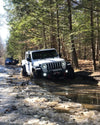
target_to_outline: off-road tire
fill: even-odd
[[[70,79],[74,79],[75,78],[75,74],[73,69],[74,68],[70,67],[68,69],[68,78]]]
[[[40,78],[41,77],[40,72],[35,72],[33,69],[32,73],[32,77],[35,79],[36,78]]]
[[[27,76],[26,68],[25,65],[22,67],[22,76]]]

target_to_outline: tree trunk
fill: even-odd
[[[52,7],[53,5],[53,0],[50,0],[50,36],[51,44],[51,48],[56,48],[57,49],[56,37],[54,23],[54,12],[52,8],[54,7]]]
[[[62,54],[65,60],[67,60],[67,56],[65,47],[66,47],[64,43],[64,41],[62,41],[61,45],[62,43]]]
[[[56,0],[56,6],[57,18],[57,38],[58,44],[59,56],[61,52],[60,51],[60,44],[59,31],[59,18],[58,5],[58,0]]]
[[[72,55],[72,63],[76,66],[74,67],[79,68],[78,63],[78,61],[76,51],[74,42],[73,37],[72,33],[71,35],[73,29],[72,28],[72,18],[71,5],[71,0],[67,0],[68,4],[68,11],[69,17],[68,15],[69,24],[69,28],[71,36],[71,41]]]
[[[84,47],[84,60],[86,60],[86,44]]]
[[[99,64],[100,67],[100,31],[99,27],[100,29],[99,22],[99,13],[98,11],[97,17],[97,21],[98,33],[97,39],[98,45],[98,53],[97,51]]]
[[[43,22],[43,36],[44,48],[46,49],[47,48],[46,37],[45,30],[45,26]]]
[[[93,66],[93,70],[95,71],[96,70],[96,66],[95,55],[95,50],[94,37],[94,30],[93,26],[94,28],[93,19],[93,1],[91,0],[91,7],[90,14],[91,18],[90,16],[91,20],[91,25],[90,23],[91,27],[91,44],[92,52]]]

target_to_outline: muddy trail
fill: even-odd
[[[100,77],[99,73],[85,72],[81,71],[75,73],[76,78],[72,80],[70,79],[59,78],[53,79],[31,79],[28,77],[22,77],[20,73],[21,71],[21,67],[11,66],[8,67],[0,66],[0,125],[99,125],[100,123],[100,83],[99,81]]]

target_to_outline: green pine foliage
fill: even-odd
[[[59,41],[60,39],[60,50],[63,54],[62,56],[67,59],[70,60],[72,59],[71,55],[72,51],[71,44],[71,37],[69,36],[73,36],[73,38],[75,46],[78,59],[84,59],[84,51],[86,51],[86,59],[92,59],[91,46],[91,14],[90,16],[91,8],[91,0],[70,0],[71,4],[72,20],[72,30],[70,33],[69,26],[69,21],[68,16],[69,18],[68,5],[67,0],[5,0],[7,4],[6,3],[5,9],[7,10],[8,14],[8,20],[7,18],[10,28],[10,35],[7,46],[7,50],[9,55],[14,56],[20,58],[20,59],[24,57],[24,53],[26,50],[30,50],[48,48],[54,47],[55,48],[59,51]],[[98,46],[99,40],[98,36],[100,33],[99,28],[100,8],[99,10],[100,1],[98,0],[94,0],[92,1],[93,7],[93,28],[92,26],[94,33],[94,45],[96,42]],[[99,51],[97,50],[95,49],[95,51]],[[59,36],[59,40],[58,39]]]

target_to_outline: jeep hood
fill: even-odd
[[[40,64],[49,63],[57,62],[64,61],[64,59],[60,58],[45,58],[47,59],[42,59],[34,60],[34,66],[39,66]]]

